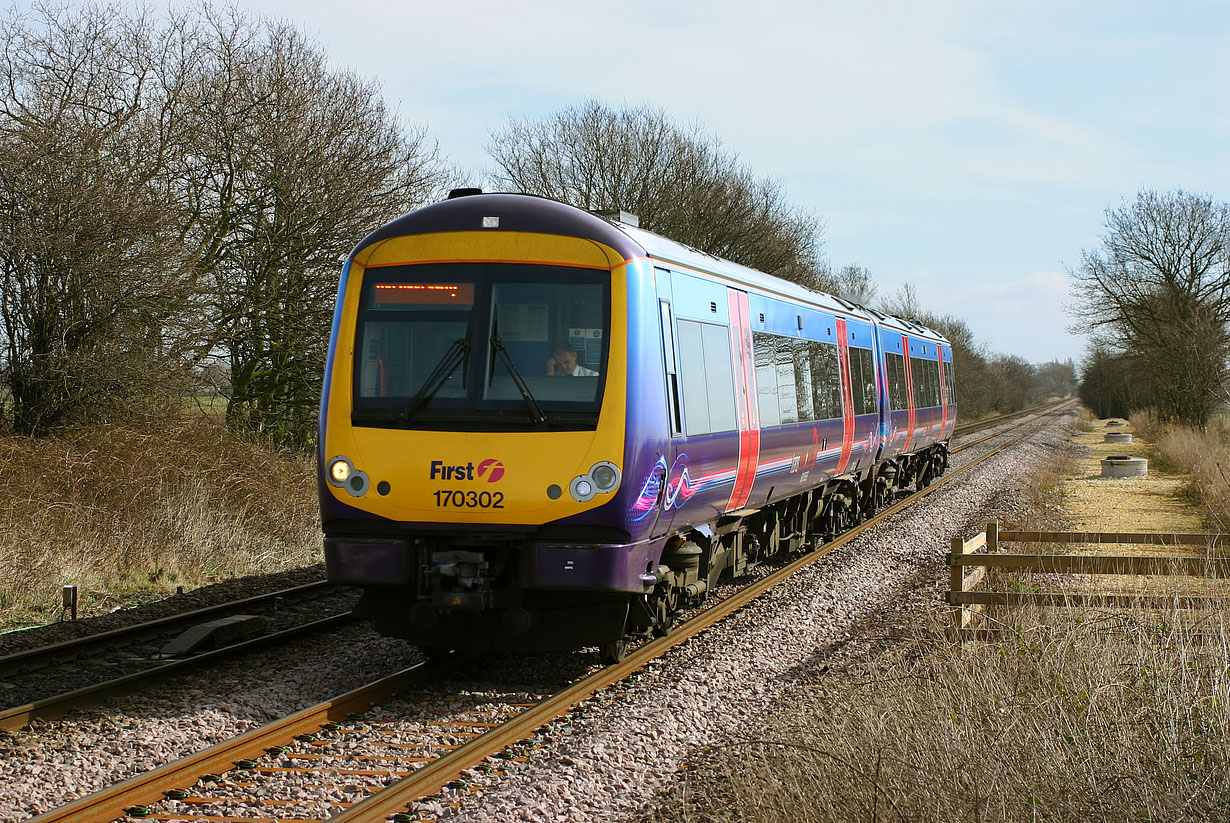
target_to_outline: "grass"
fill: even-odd
[[[1216,417],[1205,430],[1163,424],[1145,413],[1139,413],[1130,418],[1134,431],[1152,444],[1150,455],[1162,469],[1191,476],[1184,490],[1186,495],[1197,505],[1201,513],[1212,529],[1219,531],[1230,531],[1230,422],[1224,417]]]
[[[1225,614],[1214,614],[1202,625],[1160,618],[1047,615],[1020,616],[1022,634],[1016,643],[957,645],[945,641],[938,620],[869,665],[840,677],[818,677],[800,686],[792,697],[795,707],[762,738],[746,740],[712,753],[717,762],[726,803],[711,819],[816,823],[831,821],[1021,821],[1224,820],[1230,812],[1230,748],[1226,724],[1230,698],[1230,650],[1225,639]]]
[[[319,560],[316,490],[311,460],[303,456],[276,452],[233,437],[217,420],[196,416],[189,420],[145,426],[76,427],[46,439],[0,437],[0,629],[50,622],[60,614],[60,587],[70,583],[79,586],[82,613],[88,615],[174,591],[179,584],[189,588],[232,577],[309,565]]]

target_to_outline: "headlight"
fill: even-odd
[[[609,462],[601,462],[592,466],[587,474],[575,478],[570,485],[570,492],[574,499],[580,502],[587,502],[599,493],[605,494],[614,491],[619,485],[621,478],[621,473],[617,466]]]
[[[620,473],[618,468],[613,464],[605,462],[594,465],[589,474],[599,493],[607,493],[615,489],[620,481]]]
[[[353,470],[352,465],[348,459],[341,456],[332,459],[328,465],[328,479],[331,484],[340,487],[345,485]]]
[[[586,476],[582,476],[574,479],[570,485],[570,491],[573,497],[579,502],[586,502],[593,498],[595,491],[592,481]]]
[[[344,488],[351,496],[360,497],[368,492],[370,485],[369,477],[362,471],[355,469],[349,459],[343,456],[336,456],[329,461],[327,468],[327,474],[328,482],[335,487]]]

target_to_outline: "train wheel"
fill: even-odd
[[[605,665],[613,665],[623,661],[627,655],[629,643],[627,637],[621,637],[620,639],[609,643],[604,643],[599,646],[599,653],[601,662]]]
[[[671,631],[677,605],[676,591],[669,585],[660,584],[652,600],[654,615],[654,623],[652,629],[653,637],[666,637]]]
[[[869,506],[868,513],[869,518],[874,516],[880,512],[888,505],[890,497],[887,485],[883,480],[877,480],[874,484]]]

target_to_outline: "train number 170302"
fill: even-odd
[[[438,490],[434,492],[437,507],[476,508],[503,508],[504,494],[500,492],[449,490]]]

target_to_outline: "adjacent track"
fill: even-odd
[[[594,672],[504,722],[470,722],[470,727],[490,728],[452,751],[425,763],[422,757],[368,757],[364,760],[401,761],[403,766],[369,770],[342,769],[324,780],[380,782],[374,778],[391,774],[389,768],[401,768],[405,778],[386,787],[366,786],[369,796],[357,802],[334,802],[342,813],[328,819],[342,823],[374,823],[405,812],[409,804],[434,794],[464,773],[533,735],[539,728],[566,714],[579,703],[644,667],[647,663],[741,609],[806,566],[851,541],[871,527],[948,484],[992,456],[1037,432],[1069,404],[1060,404],[1041,416],[1048,419],[965,464],[838,538],[727,597],[676,628],[671,634],[634,649],[622,663]],[[475,658],[471,655],[454,654],[439,661],[420,665],[177,762],[162,767],[34,819],[33,823],[105,823],[131,811],[149,819],[169,820],[204,819],[219,821],[257,819],[214,814],[205,810],[209,804],[229,800],[192,796],[182,788],[197,785],[204,774],[214,779],[238,765],[242,775],[260,771],[255,760],[270,751],[273,757],[316,758],[327,756],[294,750],[296,738],[305,743],[342,735],[350,737],[363,733],[366,724],[352,715],[438,678],[444,671]],[[144,806],[163,799],[165,793],[187,804],[199,804],[201,812],[164,814]],[[1025,426],[1025,422],[956,448],[954,453]],[[291,805],[291,801],[265,799],[254,803]],[[252,785],[242,777],[230,783],[231,788]],[[331,770],[306,768],[297,771],[327,773]],[[377,744],[396,749],[400,744],[386,742]],[[276,765],[264,771],[288,771]],[[358,724],[358,728],[345,728],[347,722]]]
[[[0,709],[0,729],[18,730],[36,718],[49,719],[60,717],[72,709],[95,705],[105,697],[130,691],[142,683],[261,647],[331,628],[354,619],[347,608],[323,619],[296,622],[290,627],[180,659],[159,658],[156,651],[188,628],[233,614],[270,612],[277,615],[283,605],[314,602],[337,591],[339,587],[326,581],[320,581],[213,606],[0,657],[0,677],[9,687],[5,694],[34,694],[20,704]],[[48,688],[50,670],[56,672],[56,688]],[[39,680],[43,683],[21,687],[26,681]],[[116,670],[129,672],[116,677]]]

